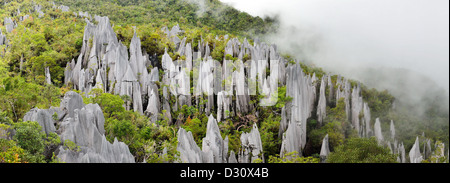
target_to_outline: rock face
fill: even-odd
[[[6,44],[7,40],[6,42],[6,35],[3,35],[2,31],[0,29],[0,45],[2,45]]]
[[[322,125],[323,120],[326,116],[326,103],[325,88],[326,90],[325,82],[324,78],[321,79],[320,90],[319,99],[317,109],[317,116],[319,124]]]
[[[390,127],[390,129],[391,139],[395,139],[396,131],[395,130],[395,126],[393,120],[391,120]]]
[[[328,156],[330,152],[329,146],[328,133],[324,138],[323,140],[321,149],[320,154],[320,158],[322,162],[324,162]]]
[[[102,110],[98,104],[92,104],[84,105],[82,97],[77,93],[71,91],[66,93],[61,103],[59,108],[41,109],[33,109],[24,115],[24,121],[37,121],[46,133],[55,132],[60,136],[62,142],[69,140],[73,142],[81,148],[79,150],[69,149],[60,145],[58,156],[60,161],[70,163],[135,163],[134,158],[130,152],[127,145],[122,142],[118,142],[116,138],[112,144],[106,140],[104,127],[105,119]],[[59,124],[59,128],[55,129],[55,122]]]
[[[362,97],[360,94],[361,93],[359,84],[353,88],[351,95],[351,119],[352,125],[357,132],[360,137],[362,136],[362,131],[360,121],[360,117],[359,117],[362,110],[363,110],[364,104]]]
[[[226,163],[228,160],[228,137],[222,139],[218,125],[216,120],[211,114],[208,120],[206,136],[202,142],[202,150],[199,148],[194,140],[191,132],[187,132],[182,128],[179,129],[178,134],[178,142],[177,149],[180,153],[180,159],[182,163]]]
[[[406,153],[403,143],[401,143],[397,149],[397,154],[399,155],[397,161],[400,163],[406,163]]]
[[[254,124],[252,129],[250,133],[243,133],[240,138],[241,140],[241,150],[238,157],[239,163],[250,163],[257,159],[261,159],[264,162],[262,143],[260,135],[258,128],[256,124]]]
[[[289,125],[286,131],[283,135],[282,140],[282,144],[280,153],[280,157],[285,157],[286,154],[296,151],[300,157],[301,156],[302,150],[301,146],[302,142],[301,139],[302,133],[301,124],[297,123],[293,121],[290,121]]]
[[[80,108],[70,109],[73,116],[68,116],[64,118],[60,125],[60,136],[62,141],[70,140],[80,147],[80,151],[75,151],[61,147],[58,157],[61,161],[71,163],[135,163],[134,159],[129,150],[127,145],[122,142],[118,142],[116,138],[112,144],[106,140],[104,127],[105,119],[102,110],[98,104],[89,104]],[[82,97],[74,93],[70,93],[70,96],[77,98]],[[69,101],[68,104],[70,104],[71,98],[66,95],[65,100]]]
[[[374,125],[375,136],[379,144],[383,143],[384,142],[384,138],[382,133],[381,126],[379,119],[380,118],[376,118],[376,121]]]
[[[338,89],[336,91],[336,104],[338,103],[339,99],[344,98],[345,107],[346,115],[348,118],[350,115],[350,92],[351,86],[350,82],[346,79],[344,79],[340,76],[338,76],[336,83],[336,84],[338,87]]]
[[[76,63],[72,63],[66,67],[65,76],[65,80],[66,84],[70,83],[74,83],[74,88],[86,93],[87,97],[92,88],[99,88],[106,92],[127,96],[131,99],[129,104],[126,105],[127,109],[132,109],[142,115],[146,109],[143,103],[142,97],[148,95],[148,88],[150,77],[146,66],[149,62],[148,55],[144,54],[141,49],[141,43],[139,38],[135,32],[130,44],[130,56],[128,59],[128,52],[126,46],[119,42],[115,33],[110,24],[108,17],[95,16],[95,20],[99,23],[96,26],[86,19],[86,24],[81,51]]]
[[[225,139],[227,140],[222,139],[218,125],[216,119],[211,115],[209,116],[207,127],[206,136],[203,140],[202,146],[202,150],[207,157],[208,161],[208,162],[215,163],[226,163],[227,161],[228,155],[227,157],[228,151],[228,138]],[[212,159],[210,156],[212,153]],[[211,158],[213,161],[209,161]]]
[[[182,163],[201,163],[205,162],[203,159],[204,153],[198,146],[195,141],[193,137],[191,132],[187,132],[182,128],[181,127],[178,131],[177,138],[178,140],[177,151],[180,152],[180,157],[179,157]]]
[[[56,129],[54,123],[55,123],[52,117],[53,114],[51,114],[50,115],[49,110],[46,110],[35,108],[25,114],[23,121],[34,121],[38,122],[42,129],[47,135],[51,132],[56,132]]]
[[[13,32],[11,31],[18,25],[15,22],[14,23],[10,17],[5,17],[4,20],[4,26],[6,27],[6,31],[9,33]]]
[[[49,72],[49,67],[46,67],[45,70],[45,79],[47,84],[51,85],[52,84],[51,79],[50,70]]]
[[[362,137],[368,137],[372,136],[371,123],[371,116],[370,109],[368,105],[369,104],[365,102],[363,108],[363,112],[364,116],[362,126],[363,124],[363,128],[361,128],[366,130],[363,130]]]
[[[243,133],[241,136],[241,150],[238,155],[238,160],[232,150],[228,156],[228,137],[222,139],[216,120],[211,114],[208,121],[206,136],[203,140],[202,145],[202,149],[199,148],[194,139],[191,132],[186,132],[186,130],[181,127],[178,131],[178,142],[177,149],[180,153],[180,159],[182,163],[246,163],[250,163],[257,159],[264,160],[261,138],[256,123],[250,133]]]
[[[314,84],[315,79],[315,75],[311,76],[313,77],[304,74],[302,69],[299,64],[295,64],[287,67],[286,70],[287,75],[286,82],[286,95],[293,98],[291,102],[286,105],[286,115],[287,119],[286,123],[284,122],[280,125],[285,125],[287,123],[288,125],[285,136],[283,135],[282,149],[281,150],[280,155],[291,152],[295,151],[301,154],[302,150],[306,144],[306,126],[307,120],[311,115],[312,111],[314,107],[314,103],[316,94],[316,88]],[[284,126],[283,126],[280,129],[286,128]]]
[[[420,152],[419,137],[417,137],[415,143],[409,153],[410,161],[410,163],[421,163],[421,162],[423,159],[423,157],[421,153]]]

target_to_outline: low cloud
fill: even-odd
[[[281,0],[277,1],[261,0],[220,0],[240,10],[256,16],[278,15],[280,22],[280,28],[276,34],[268,35],[265,39],[278,45],[281,51],[289,53],[304,62],[323,68],[325,71],[343,75],[360,81],[371,87],[379,89],[387,89],[397,97],[406,91],[411,94],[410,98],[420,98],[427,94],[427,89],[438,91],[448,97],[449,91],[449,1],[445,0],[428,1],[424,0],[379,0],[375,1],[363,0]],[[375,81],[370,78],[390,78],[386,81]],[[397,83],[407,83],[400,88]],[[426,83],[422,81],[431,81]]]

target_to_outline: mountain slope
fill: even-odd
[[[391,148],[394,154],[401,154],[400,140],[406,143],[404,149],[409,150],[420,130],[405,123],[401,130],[403,135],[390,135],[397,125],[397,120],[406,121],[412,119],[392,109],[395,98],[386,91],[382,92],[368,88],[361,83],[336,75],[327,74],[319,68],[310,67],[282,53],[276,46],[240,37],[248,34],[247,27],[232,23],[231,27],[214,20],[218,17],[204,18],[197,14],[198,8],[191,10],[183,9],[184,1],[153,1],[141,2],[127,1],[67,2],[70,6],[54,5],[47,1],[36,1],[43,6],[39,11],[35,2],[25,0],[2,5],[2,33],[6,38],[0,71],[4,71],[0,82],[2,107],[2,119],[13,119],[13,122],[1,122],[15,128],[14,123],[23,120],[23,115],[32,108],[48,109],[52,105],[57,107],[60,101],[53,98],[62,98],[70,89],[81,93],[84,103],[98,103],[105,117],[104,132],[105,138],[112,144],[116,139],[126,144],[137,162],[174,162],[178,161],[213,162],[224,162],[279,161],[275,158],[279,153],[282,159],[293,155],[320,157],[323,142],[329,142],[331,152],[350,138],[377,136],[384,148]],[[448,117],[437,115],[429,117],[428,121],[443,120],[442,131],[424,135],[434,142],[439,140],[448,143]],[[164,11],[156,9],[150,15],[141,13],[158,5],[146,7],[145,3],[167,3]],[[63,119],[55,118],[57,136],[63,134]],[[224,17],[239,23],[244,13]],[[87,10],[89,4],[93,12],[105,13],[100,16],[78,12]],[[73,146],[61,142],[55,145],[73,151]],[[9,18],[16,22],[11,31],[7,30]],[[221,5],[213,1],[207,7],[213,6],[211,12]],[[272,105],[260,105],[270,103],[273,97],[279,99]],[[17,93],[25,88],[33,88],[27,93]],[[184,22],[180,16],[193,15]],[[219,88],[215,94],[207,91],[213,88]],[[41,88],[46,88],[49,94],[40,92]],[[80,8],[75,15],[70,9]],[[100,11],[110,6],[111,11]],[[248,82],[244,78],[251,78],[254,82]],[[249,21],[259,19],[250,16]],[[427,158],[428,150],[422,150]],[[199,88],[204,90],[197,96]],[[125,13],[138,13],[131,16]],[[391,125],[394,118],[396,126]],[[277,81],[272,78],[279,76]]]

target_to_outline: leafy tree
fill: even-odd
[[[0,87],[0,108],[4,111],[8,113],[8,117],[15,121],[19,121],[19,119],[22,119],[26,112],[35,107],[44,108],[48,108],[53,105],[58,106],[60,101],[59,96],[61,95],[60,90],[52,86],[48,86],[44,87],[40,85],[36,84],[32,82],[26,82],[24,78],[16,76],[17,77],[10,77],[3,79],[4,87]]]
[[[188,117],[188,121],[187,119],[186,122],[183,127],[186,131],[190,131],[192,134],[198,146],[201,147],[202,145],[202,141],[206,134],[207,120],[205,124],[205,122],[197,118],[195,118],[191,120]]]
[[[281,117],[279,116],[275,116],[272,114],[270,114],[269,117],[265,118],[260,124],[261,128],[260,126],[259,132],[260,130],[261,139],[263,147],[264,155],[266,156],[265,159],[267,159],[269,155],[275,154],[279,152],[280,151],[281,143],[281,138],[278,137],[278,133],[280,124]]]
[[[0,138],[0,163],[23,163],[27,162],[24,160],[25,150],[18,146],[16,142],[12,140],[8,140]]]
[[[335,148],[335,151],[330,153],[329,158],[328,156],[327,162],[332,163],[396,163],[396,156],[390,153],[389,148],[383,147],[379,145],[376,139],[374,137],[370,138],[353,138],[347,139],[345,143]]]
[[[43,156],[45,145],[45,140],[46,136],[41,127],[37,122],[26,121],[26,122],[15,123],[15,128],[16,132],[13,138],[17,143],[18,146],[22,148],[27,152],[26,159],[30,160],[30,162],[44,162],[44,156]]]

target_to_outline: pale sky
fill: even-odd
[[[273,38],[274,42],[278,44],[281,49],[289,50],[293,44],[299,44],[302,49],[315,51],[304,51],[315,65],[333,70],[341,68],[352,69],[362,66],[367,67],[378,66],[398,68],[404,68],[422,73],[435,81],[449,92],[449,0],[443,0],[220,0],[240,10],[255,16],[279,14],[282,26],[282,32]],[[285,31],[288,27],[294,27],[302,31]]]

